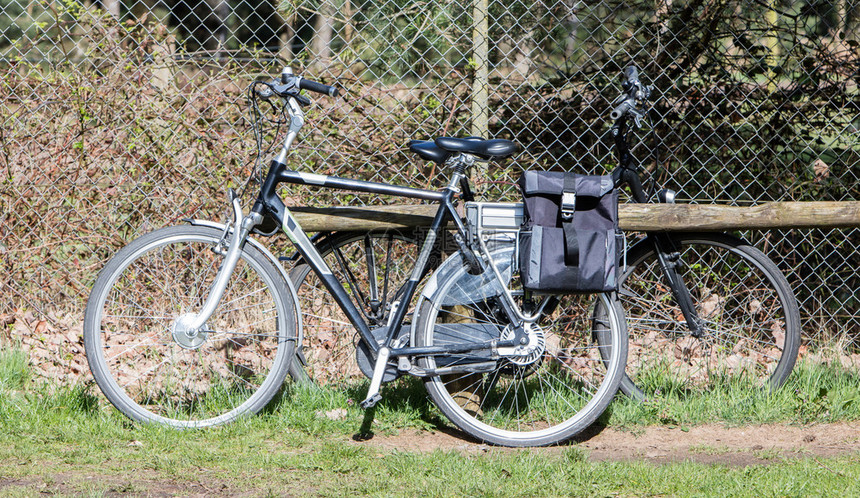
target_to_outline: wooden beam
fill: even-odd
[[[860,227],[860,201],[839,202],[774,202],[748,207],[701,204],[623,204],[619,206],[619,223],[622,229],[632,231],[719,231],[752,229],[831,228]],[[332,208],[298,207],[290,208],[303,229],[309,232],[355,230],[359,231],[384,228],[429,226],[436,211],[436,205],[384,205],[369,207],[340,207]]]
[[[641,231],[667,230],[672,231],[718,231],[752,229],[829,228],[860,227],[860,202],[772,202],[746,207],[700,204],[657,205],[651,204],[625,204],[619,206],[619,224],[624,230]]]
[[[400,228],[407,227],[430,226],[438,206],[425,205],[386,205],[366,207],[338,207],[328,208],[306,207],[290,207],[301,227],[307,232],[330,231],[347,231],[351,230],[362,231],[385,228]]]

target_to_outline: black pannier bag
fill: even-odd
[[[559,172],[526,171],[520,179],[519,185],[523,195],[525,220],[519,236],[519,265],[523,286],[527,290],[545,293],[600,292],[616,290],[623,236],[618,228],[618,193],[610,176],[593,176]]]

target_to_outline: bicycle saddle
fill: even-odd
[[[432,141],[412,140],[408,143],[409,150],[417,154],[422,158],[436,163],[442,165],[451,156],[450,152],[443,150],[438,147]]]
[[[464,139],[448,137],[439,137],[434,140],[435,145],[444,150],[450,152],[455,152],[471,154],[478,156],[484,159],[499,159],[507,157],[519,151],[519,146],[514,142],[502,139],[478,140],[471,138]]]

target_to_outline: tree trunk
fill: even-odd
[[[296,16],[296,11],[292,9],[287,10],[287,7],[293,7],[282,2],[275,3],[276,11],[281,19],[282,25],[280,32],[279,39],[280,48],[279,49],[279,56],[289,65],[294,56],[292,44],[295,38],[295,31],[293,27]]]
[[[284,23],[280,37],[280,46],[279,55],[281,58],[289,63],[293,58],[292,42],[295,35],[295,33],[292,27],[289,23]]]
[[[105,10],[115,19],[120,20],[120,0],[102,0],[102,4]]]
[[[346,24],[343,29],[344,29],[343,39],[345,44],[349,45],[352,39],[354,34],[353,21],[353,16],[354,14],[351,2],[350,0],[344,0],[344,16],[346,20]]]
[[[333,24],[333,17],[334,7],[331,0],[322,0],[319,10],[317,13],[314,27],[315,33],[311,46],[312,54],[314,60],[312,64],[316,65],[325,66],[330,62],[331,56],[331,43],[334,31]]]
[[[514,62],[514,71],[521,76],[524,80],[528,80],[532,74],[533,62],[533,57],[535,50],[535,45],[532,31],[530,30],[523,34],[522,38],[515,43],[516,50],[516,54]]]
[[[777,35],[778,31],[777,27],[778,17],[777,11],[775,10],[776,0],[768,0],[768,9],[765,15],[769,30],[767,35],[764,40],[765,45],[768,51],[767,59],[768,71],[768,92],[773,93],[777,88],[776,73],[773,69],[779,64],[780,54],[780,49],[779,40]]]
[[[215,55],[216,60],[220,58],[222,51],[226,50],[227,39],[229,32],[228,22],[230,14],[230,7],[227,0],[219,0],[215,9],[215,13],[218,20],[217,37],[217,47]]]

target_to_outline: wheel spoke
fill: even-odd
[[[621,385],[626,393],[641,398],[676,385],[694,391],[706,390],[716,379],[746,376],[757,386],[778,387],[786,378],[796,357],[800,334],[797,306],[786,281],[777,268],[759,251],[732,237],[717,234],[676,239],[685,266],[679,273],[690,290],[697,313],[702,320],[702,337],[692,337],[664,279],[652,248],[641,244],[633,249],[628,259],[631,263],[621,282],[624,292],[619,293],[627,314],[632,351],[627,373],[629,378]]]
[[[202,330],[188,331],[187,340],[174,336],[178,317],[199,310],[206,298],[220,266],[209,249],[219,241],[221,231],[207,227],[183,226],[164,229],[143,236],[118,253],[97,281],[88,304],[84,332],[88,360],[98,385],[112,403],[132,418],[183,427],[197,427],[230,421],[243,414],[258,411],[273,397],[285,375],[287,363],[295,345],[294,323],[290,322],[292,302],[280,272],[262,253],[249,246],[242,250],[239,265],[229,282],[219,305]]]

